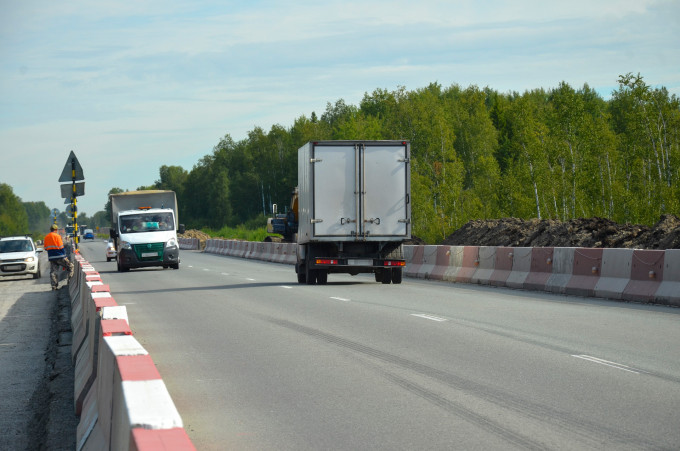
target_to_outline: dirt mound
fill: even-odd
[[[454,245],[504,246],[519,247],[576,247],[609,248],[664,249],[680,249],[680,219],[673,215],[663,215],[653,227],[642,225],[620,224],[607,219],[599,218],[574,219],[569,221],[507,218],[490,220],[472,220],[445,239],[441,244]]]

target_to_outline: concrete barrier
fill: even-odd
[[[512,269],[506,280],[506,286],[511,288],[522,289],[524,288],[524,284],[529,275],[531,270],[532,252],[532,248],[526,247],[515,247],[512,252],[513,258]]]
[[[471,283],[472,277],[477,269],[479,264],[479,246],[465,246],[464,248],[461,265],[456,274],[455,282],[460,283]]]
[[[410,247],[411,260],[406,262],[406,264],[403,270],[403,274],[408,277],[416,277],[420,271],[420,269],[423,264],[424,254],[424,250],[425,246],[421,245],[414,245]]]
[[[545,287],[546,291],[563,294],[565,294],[566,287],[572,276],[574,256],[576,248],[555,248],[553,254],[552,267],[553,265],[553,271],[547,282]]]
[[[573,295],[632,300],[643,302],[659,302],[674,305],[680,304],[680,268],[680,250],[652,251],[621,249],[581,248],[534,248],[518,247],[403,245],[403,254],[406,261],[404,275],[408,277],[448,281],[462,283],[472,283]],[[255,242],[210,239],[207,244],[205,252],[284,264],[296,264],[296,243]],[[636,276],[632,275],[632,256],[638,260]],[[97,276],[86,276],[88,280],[97,280]],[[651,256],[656,258],[651,262],[644,259]],[[631,276],[627,275],[629,264],[631,268]]]
[[[78,328],[78,334],[74,333],[82,343],[79,347],[74,339],[72,348],[75,365],[74,401],[80,420],[77,429],[77,450],[121,450],[126,449],[149,450],[163,449],[196,450],[183,428],[181,419],[160,376],[147,352],[132,336],[125,307],[117,305],[110,293],[110,287],[102,282],[101,277],[85,259],[74,258],[76,274],[69,282],[69,293],[74,311],[71,320]]]
[[[528,290],[542,291],[546,290],[546,285],[552,273],[553,265],[552,266],[554,248],[550,247],[544,248],[532,248],[530,271],[525,280],[522,288]]]
[[[416,273],[416,277],[425,279],[429,279],[432,272],[436,264],[437,250],[438,246],[430,245],[425,245],[423,251],[423,258],[422,263],[420,267]]]
[[[623,292],[631,278],[633,251],[632,249],[604,249],[602,255],[602,269],[600,277],[594,289],[594,295],[598,297],[614,299],[621,299]]]
[[[449,249],[449,262],[448,267],[445,272],[443,276],[443,280],[453,282],[455,282],[458,273],[462,266],[463,262],[463,258],[465,250],[465,246],[451,246]],[[408,265],[408,259],[407,262]]]
[[[430,273],[428,278],[435,280],[444,280],[444,277],[449,268],[451,251],[451,246],[437,246],[437,250],[436,255],[435,264]]]
[[[506,282],[512,271],[514,255],[512,247],[498,247],[495,254],[494,270],[490,276],[488,283],[493,286],[506,286]]]
[[[664,277],[664,263],[665,251],[661,250],[634,250],[632,260],[632,268],[629,282],[625,288],[622,295],[622,299],[628,301],[633,301],[654,302],[656,293],[658,290]]]
[[[655,295],[655,302],[671,305],[680,306],[680,249],[665,250],[664,263],[664,270],[663,279]]]
[[[497,252],[498,247],[486,246],[480,246],[478,250],[478,263],[477,270],[472,274],[470,282],[472,283],[479,284],[488,285],[491,277],[494,272]]]
[[[572,272],[572,276],[566,286],[564,292],[565,294],[589,297],[595,296],[595,288],[600,278],[602,267],[602,259],[603,249],[597,248],[576,248],[574,252],[574,256]]]

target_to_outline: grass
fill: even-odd
[[[226,226],[217,231],[206,229],[202,230],[212,237],[216,237],[228,239],[233,239],[251,241],[263,241],[268,235],[266,231],[266,227],[260,227],[253,229],[248,228],[244,225],[240,225],[235,227],[228,227]]]

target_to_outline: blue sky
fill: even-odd
[[[650,86],[665,86],[672,93],[680,96],[680,0],[466,1],[247,1],[196,1],[192,0],[96,1],[0,0],[0,182],[9,184],[23,201],[43,201],[51,208],[65,208],[57,180],[72,149],[84,168],[86,195],[78,199],[80,211],[91,215],[104,208],[110,188],[132,189],[155,182],[161,165],[179,165],[189,170],[227,134],[238,141],[257,125],[267,130],[274,124],[290,127],[298,116],[324,112],[327,103],[342,99],[354,105],[376,88],[415,90],[431,83],[486,86],[501,92],[556,88],[562,80],[579,89],[585,82],[607,99],[620,74],[639,72]]]

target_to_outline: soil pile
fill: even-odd
[[[680,249],[680,219],[674,215],[663,215],[653,227],[642,225],[620,224],[604,218],[588,218],[574,219],[569,221],[507,218],[501,219],[471,221],[445,239],[441,244],[448,245],[509,246],[514,247],[574,247],[607,248],[663,249]]]

